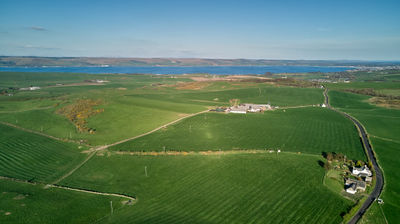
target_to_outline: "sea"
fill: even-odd
[[[157,66],[135,67],[100,66],[102,67],[0,67],[0,71],[27,72],[52,72],[75,73],[105,74],[155,74],[166,75],[175,74],[173,75],[186,74],[203,73],[219,75],[229,75],[233,74],[237,75],[258,74],[258,75],[267,73],[265,72],[278,73],[295,73],[318,72],[337,72],[355,69],[354,67],[342,67],[320,66],[187,66],[183,67]]]

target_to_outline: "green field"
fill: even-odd
[[[341,152],[351,159],[366,160],[357,131],[353,123],[340,114],[326,108],[314,106],[323,102],[322,88],[300,88],[260,82],[240,81],[195,82],[188,76],[168,76],[117,74],[18,73],[0,72],[0,88],[38,86],[44,87],[36,91],[24,91],[12,90],[13,96],[0,95],[0,121],[65,139],[60,141],[0,124],[0,175],[28,181],[34,184],[17,182],[7,179],[0,180],[0,214],[1,223],[215,223],[341,223],[343,215],[356,203],[343,197],[340,180],[330,181],[340,176],[334,172],[327,173],[319,164],[322,152]],[[395,111],[379,108],[364,102],[369,97],[332,91],[332,103],[364,121],[377,116],[382,116],[382,120],[365,122],[368,131],[374,134],[373,143],[375,148],[390,151],[388,158],[380,155],[388,184],[384,194],[384,210],[391,219],[397,218],[396,213],[388,214],[397,204],[397,187],[394,161],[399,160],[395,155],[396,145],[382,139],[397,139],[397,133],[382,126],[399,124]],[[89,155],[81,152],[90,147],[64,141],[68,140],[81,141],[93,146],[108,144],[142,134],[185,116],[217,106],[228,106],[233,98],[242,103],[270,103],[280,109],[256,114],[229,114],[209,112],[190,117],[145,136],[99,152],[82,166],[77,166]],[[79,132],[75,123],[59,110],[81,102],[100,102],[92,108],[101,111],[85,118],[87,127],[95,129],[95,133]],[[138,197],[133,206],[122,206],[120,198],[45,187],[75,168],[79,168],[58,185],[107,193],[117,193]],[[102,85],[86,85],[85,80],[100,79],[110,81]],[[155,154],[164,150],[176,154],[167,156],[161,153],[157,156],[139,155],[143,151]],[[110,216],[110,199],[114,202],[114,214]],[[382,91],[392,88],[388,85]],[[137,155],[129,155],[131,150]],[[269,153],[270,148],[276,152]],[[61,83],[65,86],[54,86]]]
[[[174,151],[193,151],[249,149],[280,149],[286,151],[310,153],[319,155],[323,152],[341,152],[353,159],[365,159],[364,152],[359,139],[357,131],[351,122],[339,114],[330,110],[323,108],[298,108],[284,110],[268,111],[263,114],[229,114],[209,113],[198,115],[166,128],[146,136],[112,147],[111,150],[134,151],[161,151],[165,150]]]
[[[43,132],[61,138],[70,138],[74,140],[85,140],[92,145],[100,145],[107,144],[144,133],[186,115],[204,110],[211,106],[228,106],[231,99],[238,99],[243,103],[270,103],[275,106],[293,106],[319,104],[323,101],[322,90],[313,88],[280,87],[262,83],[222,82],[209,83],[205,88],[197,90],[185,89],[179,89],[178,85],[191,80],[185,76],[178,78],[170,76],[115,74],[99,74],[93,75],[85,74],[43,73],[22,73],[0,72],[0,82],[3,83],[3,88],[14,87],[24,87],[35,85],[43,87],[40,91],[16,91],[13,96],[0,95],[0,120],[15,124],[23,127]],[[79,99],[101,100],[102,104],[97,106],[105,111],[88,119],[88,125],[96,129],[96,134],[79,133],[71,122],[61,115],[55,112],[62,107],[73,103]],[[85,84],[83,80],[92,80],[99,79],[110,81],[104,85],[90,86]],[[84,84],[81,86],[53,86],[60,83],[66,85],[75,83]]]
[[[370,137],[373,148],[376,153],[379,164],[383,169],[385,186],[381,197],[385,202],[382,207],[389,223],[394,223],[398,220],[400,220],[400,185],[398,181],[400,177],[399,173],[399,165],[400,153],[398,149],[400,148],[400,110],[383,108],[372,105],[365,101],[370,97],[361,95],[334,91],[329,92],[331,104],[350,114],[359,120],[365,127]]]
[[[97,156],[62,183],[69,186],[88,188],[108,192],[112,191],[134,195],[138,198],[138,202],[131,208],[122,210],[111,219],[111,223],[252,223],[339,223],[341,219],[340,214],[346,211],[352,203],[326,188],[322,183],[325,171],[318,164],[320,156],[283,153],[278,154],[260,153],[258,154],[249,154],[166,156],[129,156],[125,155]],[[147,168],[147,178],[144,173]]]
[[[20,183],[4,180],[0,180],[0,223],[5,224],[28,223],[38,223],[42,224],[49,223],[92,223],[97,220],[107,219],[110,214],[110,201],[113,201],[114,209],[117,211],[123,207],[122,200],[116,197],[102,196],[52,188],[44,189],[44,185],[35,185],[24,183]]]
[[[27,180],[47,182],[53,181],[58,178],[64,173],[74,167],[85,158],[86,155],[81,153],[77,145],[58,141],[52,139],[13,128],[0,124],[0,176],[4,176]]]

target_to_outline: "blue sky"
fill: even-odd
[[[73,0],[63,1],[53,0],[49,1],[39,0],[29,1],[11,0],[0,0],[0,55],[70,56],[121,57],[189,57],[212,58],[253,58],[276,59],[344,59],[369,60],[400,60],[400,1],[376,0],[337,0],[259,1],[210,1],[206,0],[198,1],[138,1],[134,0],[128,1],[77,1]]]

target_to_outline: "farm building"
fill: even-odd
[[[240,105],[238,106],[231,107],[227,110],[229,110],[229,114],[230,113],[246,114],[247,112],[247,108],[243,106]]]
[[[40,88],[41,87],[32,86],[31,87],[23,88],[18,89],[21,90],[31,90],[31,91],[35,90],[39,90]]]
[[[351,194],[353,194],[357,193],[358,190],[363,191],[365,191],[366,187],[366,183],[364,181],[360,181],[352,179],[346,179],[345,185],[346,191],[347,192]]]
[[[227,112],[234,113],[246,114],[248,112],[261,112],[267,110],[271,110],[273,109],[271,105],[269,104],[241,104],[237,106],[233,106],[229,108],[228,108]]]

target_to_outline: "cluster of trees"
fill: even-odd
[[[10,87],[5,89],[0,89],[0,95],[6,95],[6,94],[15,92],[15,91],[19,89],[14,87]]]
[[[327,152],[322,152],[322,156],[329,161],[342,161],[346,162],[346,157],[343,153]]]
[[[361,167],[367,164],[369,168],[372,168],[372,163],[370,162],[369,161],[368,164],[361,160],[347,160],[346,156],[342,153],[328,152],[322,152],[322,156],[329,162],[326,162],[326,163],[320,160],[318,161],[319,165],[327,170],[331,169],[331,162],[335,161],[338,162],[345,162],[348,166],[353,167]]]
[[[95,109],[94,106],[96,106],[100,105],[101,101],[99,100],[83,99],[79,99],[76,103],[69,105],[66,106],[58,110],[57,112],[65,116],[75,125],[79,132],[88,132],[92,134],[94,134],[96,130],[92,128],[87,127],[87,123],[86,119],[96,114],[103,112],[104,110],[103,108],[99,109]]]

